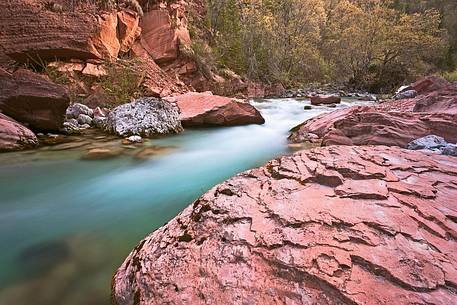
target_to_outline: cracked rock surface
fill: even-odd
[[[118,305],[137,304],[400,304],[457,304],[457,164],[454,158],[384,146],[364,146],[358,147],[332,146],[308,151],[304,151],[269,162],[266,166],[240,174],[209,191],[166,225],[145,238],[131,253],[113,278],[113,303]]]

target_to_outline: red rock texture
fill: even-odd
[[[189,87],[177,78],[173,78],[159,67],[152,58],[146,51],[139,43],[135,43],[132,48],[132,50],[139,59],[145,69],[145,73],[143,81],[143,85],[147,90],[147,94],[156,97],[164,97],[168,96],[172,94],[181,94],[190,91]]]
[[[269,162],[266,166],[243,173],[217,186],[204,195],[166,225],[147,237],[132,251],[113,278],[113,300],[115,305],[148,304],[342,304],[379,305],[428,304],[443,305],[456,304],[457,271],[455,262],[457,258],[457,205],[457,164],[450,157],[411,151],[390,147],[356,147],[334,146],[301,152]]]
[[[55,12],[46,7],[46,1],[38,0],[14,0],[12,1],[0,1],[0,41],[1,51],[18,62],[29,62],[38,63],[42,61],[60,59],[93,59],[102,58],[109,59],[117,56],[120,46],[117,37],[117,18],[115,13],[103,13],[99,15],[91,13],[68,10]]]
[[[446,80],[440,77],[436,76],[428,76],[423,78],[422,78],[417,81],[411,85],[411,89],[416,91],[419,95],[424,94],[426,94],[443,88],[449,85],[450,83]]]
[[[252,124],[262,124],[266,122],[258,110],[248,103],[239,101],[226,97],[214,95],[208,91],[204,93],[186,93],[186,94],[167,99],[168,101],[176,103],[180,110],[180,118],[184,127],[211,126],[230,126]]]
[[[453,84],[445,87],[439,90],[432,92],[417,99],[414,109],[415,112],[423,112],[444,113],[457,114],[457,85]]]
[[[314,96],[310,97],[311,105],[318,105],[325,104],[323,105],[332,104],[339,104],[341,101],[341,97],[334,95],[316,95],[318,96]]]
[[[69,99],[66,88],[60,85],[54,83],[42,76],[21,68],[12,74],[0,69],[0,111],[9,116],[35,130],[50,131],[57,131],[62,127],[66,110],[69,104]]]
[[[126,53],[130,50],[134,43],[137,38],[141,35],[141,28],[139,25],[139,18],[137,14],[128,10],[124,10],[117,13],[118,23],[118,35],[120,44],[120,48],[121,52]]]
[[[443,137],[449,142],[453,143],[457,142],[457,85],[448,85],[436,91],[411,99],[392,101],[372,106],[359,106],[339,110],[313,118],[294,128],[289,138],[290,142],[297,143],[310,141],[310,134],[315,134],[322,140],[322,146],[335,145],[384,145],[405,147],[411,141],[432,134]]]
[[[160,63],[173,60],[178,57],[180,44],[189,45],[190,43],[190,36],[187,27],[187,21],[183,14],[174,16],[170,14],[168,10],[152,10],[145,13],[141,22],[142,33],[140,42],[143,47],[152,57],[157,63]]]
[[[0,152],[18,150],[33,147],[37,145],[38,141],[34,133],[14,120],[5,115],[0,112]]]

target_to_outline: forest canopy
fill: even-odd
[[[228,68],[239,74],[265,82],[281,82],[286,85],[293,86],[310,82],[329,82],[344,83],[353,87],[367,89],[377,92],[388,91],[404,81],[424,74],[455,70],[457,43],[457,2],[453,0],[412,1],[404,0],[208,0],[207,20],[211,38],[210,45],[215,62],[221,67]]]

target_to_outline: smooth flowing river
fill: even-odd
[[[113,159],[100,161],[84,161],[79,158],[88,148],[95,147],[104,141],[104,145],[122,146],[119,139],[105,139],[101,136],[73,143],[44,147],[34,151],[0,154],[0,305],[109,305],[111,276],[134,246],[147,234],[166,223],[194,200],[216,184],[242,171],[259,166],[271,159],[291,152],[287,144],[288,130],[306,119],[335,109],[321,106],[306,111],[302,108],[310,102],[291,99],[277,99],[251,103],[261,111],[267,124],[236,127],[187,130],[179,135],[149,141],[144,144],[162,152],[148,159],[144,157],[139,158],[135,146],[125,150],[130,152]],[[338,108],[344,107],[364,102],[343,102]]]

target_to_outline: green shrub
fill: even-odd
[[[116,106],[125,103],[130,102],[130,100],[140,97],[145,94],[142,85],[142,83],[145,76],[145,72],[141,65],[141,61],[135,57],[133,59],[119,60],[115,63],[111,63],[106,66],[107,75],[100,78],[99,84],[111,99],[111,104],[106,106]]]
[[[442,73],[442,77],[449,81],[450,82],[457,82],[457,70],[456,70],[452,72],[444,72]]]

